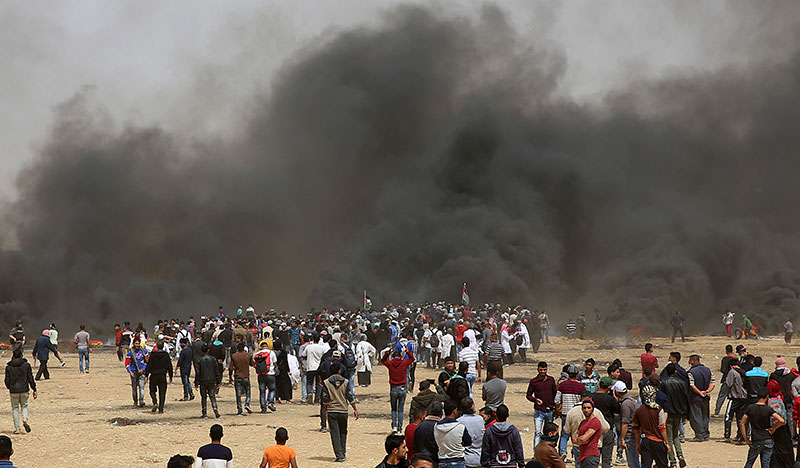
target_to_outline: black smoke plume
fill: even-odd
[[[680,74],[667,79],[622,83],[599,104],[577,103],[556,91],[568,64],[563,53],[552,44],[523,42],[501,10],[487,6],[479,19],[455,17],[420,7],[403,7],[386,13],[380,25],[327,34],[298,53],[241,114],[241,133],[231,141],[211,135],[184,135],[121,124],[108,117],[87,89],[56,109],[50,140],[17,179],[18,200],[4,209],[4,249],[0,255],[0,316],[6,319],[112,322],[212,313],[219,304],[255,303],[260,311],[273,305],[297,313],[310,306],[358,306],[365,288],[376,304],[433,299],[458,300],[465,280],[474,300],[549,309],[561,321],[597,307],[609,321],[660,327],[675,309],[683,309],[693,328],[714,328],[723,309],[755,315],[770,323],[797,312],[800,301],[800,218],[798,214],[800,159],[800,54],[777,65]]]

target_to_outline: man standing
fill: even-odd
[[[645,343],[645,353],[641,354],[640,358],[642,370],[643,377],[646,377],[644,370],[648,366],[652,368],[653,372],[659,367],[657,357],[653,353],[653,343]]]
[[[609,426],[614,426],[615,419],[615,415],[620,413],[620,405],[617,399],[609,392],[614,382],[611,377],[605,376],[600,380],[597,392],[590,396],[594,404],[594,408],[598,409]],[[602,464],[603,468],[609,468],[613,465],[614,447],[614,431],[609,431],[602,435]]]
[[[245,396],[245,403],[244,408],[248,414],[252,413],[250,408],[251,394],[251,390],[249,376],[250,368],[256,365],[253,356],[245,350],[245,342],[238,342],[236,351],[231,358],[231,367],[229,373],[229,378],[232,374],[234,378],[234,384],[237,406],[237,415],[243,415],[241,398]]]
[[[221,444],[221,439],[223,436],[223,430],[222,426],[218,424],[213,424],[210,429],[210,433],[211,443],[203,446],[199,449],[197,454],[195,468],[233,468],[233,458],[231,450],[227,447]]]
[[[723,314],[722,319],[724,325],[726,329],[727,337],[730,338],[731,336],[731,328],[734,322],[734,318],[735,314],[731,311],[727,310],[725,314]]]
[[[340,361],[335,361],[330,364],[331,376],[323,381],[321,397],[327,417],[330,430],[330,435],[336,462],[344,462],[346,458],[346,447],[348,412],[348,403],[353,409],[356,421],[359,416],[354,397],[349,390],[348,380],[341,376],[342,369]]]
[[[314,403],[319,403],[318,398],[318,387],[321,383],[321,379],[318,379],[317,372],[323,356],[326,350],[324,346],[320,343],[321,335],[315,334],[313,338],[313,342],[306,347],[303,353],[301,353],[301,358],[305,358],[305,362],[307,379],[307,386],[308,404],[312,403],[312,398]]]
[[[469,386],[470,394],[470,398],[473,395],[472,388],[475,382],[481,383],[481,366],[477,347],[473,347],[469,337],[465,336],[462,339],[462,349],[459,351],[458,356],[459,362],[467,362],[469,366],[467,372],[466,379]]]
[[[674,343],[675,339],[677,333],[680,333],[682,342],[686,341],[684,336],[683,323],[686,319],[678,309],[671,319],[671,323],[673,330],[671,342]]]
[[[180,371],[181,380],[183,387],[184,394],[182,399],[179,401],[189,401],[194,399],[194,394],[190,380],[190,376],[193,365],[193,351],[191,346],[189,346],[189,340],[185,338],[180,340],[181,349],[175,369],[176,371]]]
[[[440,421],[443,415],[443,407],[444,403],[441,401],[433,401],[427,415],[423,421],[418,424],[413,436],[413,445],[415,454],[426,454],[433,458],[434,461],[438,461],[438,457],[439,449],[434,436],[434,430],[436,423]]]
[[[726,382],[727,376],[732,364],[738,362],[738,357],[733,352],[733,347],[727,344],[725,349],[726,355],[721,359],[720,371],[722,374],[720,388],[715,406],[714,415],[716,417],[720,416],[720,411],[728,396],[729,389]]]
[[[669,408],[667,414],[666,429],[670,448],[669,453],[669,457],[670,465],[673,466],[679,463],[681,468],[686,466],[681,447],[680,436],[680,427],[682,419],[687,418],[689,413],[689,392],[687,383],[677,375],[677,368],[675,363],[669,363],[665,369],[665,377],[660,384],[660,389],[666,394],[669,404]]]
[[[502,369],[502,365],[496,362],[490,362],[487,368],[487,377],[486,382],[481,386],[482,394],[482,399],[487,407],[494,411],[502,404],[504,404],[504,399],[507,386],[507,382],[498,376]]]
[[[668,468],[667,454],[669,450],[666,431],[666,415],[662,408],[656,403],[656,388],[648,384],[643,387],[641,392],[642,404],[634,413],[633,422],[633,429],[636,453],[641,456],[641,465],[649,468],[654,461],[657,468]]]
[[[569,365],[566,369],[568,379],[558,384],[555,400],[556,407],[555,414],[561,416],[562,426],[562,430],[559,445],[559,455],[566,456],[567,445],[570,435],[566,430],[566,415],[573,407],[581,405],[581,395],[586,389],[584,385],[576,380],[580,370],[574,365]]]
[[[407,393],[407,370],[413,361],[413,356],[410,352],[403,355],[396,350],[384,349],[381,360],[382,364],[388,368],[389,372],[391,414],[392,422],[392,431],[396,434],[403,434],[403,410]],[[393,359],[388,359],[391,352]]]
[[[384,446],[387,456],[374,468],[408,468],[410,465],[407,456],[408,449],[404,438],[399,435],[394,434],[387,436]]]
[[[628,395],[628,389],[624,382],[618,380],[612,388],[620,406],[620,430],[619,435],[622,440],[627,456],[627,464],[628,468],[640,468],[640,462],[634,435],[634,418],[637,407],[635,400]]]
[[[524,456],[524,451],[520,435],[518,429],[513,425],[507,422],[509,414],[509,408],[505,405],[500,405],[496,412],[496,422],[487,427],[483,437],[481,449],[481,466],[488,467],[488,466],[509,467],[518,466],[516,467],[521,468],[525,465]]]
[[[762,467],[768,468],[774,447],[772,437],[775,430],[785,423],[784,418],[767,405],[769,393],[766,387],[758,388],[757,402],[748,406],[740,422],[739,427],[745,442],[749,447],[745,468],[752,468],[756,459],[760,454]],[[748,437],[746,429],[748,422],[751,428],[751,437]]]
[[[598,468],[600,460],[600,454],[598,448],[598,442],[602,433],[602,424],[594,414],[594,406],[591,399],[587,399],[582,402],[582,412],[585,419],[580,423],[577,434],[573,434],[572,440],[573,444],[579,446],[579,462],[580,468]]]
[[[550,344],[549,339],[550,322],[549,317],[545,310],[542,310],[538,317],[539,321],[540,331],[540,343],[546,343]]]
[[[544,434],[540,443],[535,448],[534,459],[540,462],[544,468],[566,468],[565,460],[559,454],[558,448],[556,447],[559,435],[559,429],[557,425],[551,422],[547,422],[544,427]]]
[[[195,385],[199,387],[201,399],[202,418],[207,418],[207,401],[209,398],[216,418],[220,417],[217,404],[216,393],[222,381],[222,370],[216,358],[209,354],[209,349],[208,345],[204,345],[201,349],[201,356],[198,360],[197,365],[197,371],[195,377]]]
[[[80,330],[76,334],[74,338],[74,342],[77,346],[77,350],[79,357],[79,367],[80,373],[89,373],[89,355],[91,351],[90,336],[86,330],[85,325],[80,325]]]
[[[159,341],[156,348],[150,354],[145,370],[145,379],[149,378],[150,382],[149,390],[153,404],[152,413],[158,412],[163,414],[164,410],[164,405],[167,387],[167,375],[169,375],[169,381],[171,384],[173,377],[173,372],[171,360],[168,353],[164,349],[165,346],[163,341]],[[158,392],[158,400],[155,398]]]
[[[791,318],[787,317],[786,320],[783,325],[785,343],[790,344],[792,340],[793,330],[793,324],[790,319]]]
[[[439,450],[438,457],[439,461],[438,468],[465,468],[465,457],[466,447],[472,446],[472,440],[469,432],[463,424],[457,420],[459,405],[450,400],[444,402],[444,407],[445,417],[441,421],[437,422],[434,428],[434,437]]]
[[[688,370],[689,384],[691,392],[690,407],[690,424],[695,433],[694,442],[708,441],[710,436],[709,429],[710,395],[715,387],[713,376],[709,368],[701,364],[699,355],[694,354],[689,357],[690,369]]]
[[[137,337],[133,339],[131,350],[128,351],[125,362],[126,369],[130,376],[134,406],[145,407],[144,397],[145,377],[144,373],[146,368],[148,356],[146,349],[142,348],[140,344],[140,339]]]
[[[728,371],[725,382],[728,388],[728,402],[725,414],[724,429],[724,439],[730,443],[731,431],[731,425],[734,418],[737,422],[737,442],[745,443],[743,437],[739,431],[739,427],[738,423],[741,419],[748,404],[748,397],[747,392],[744,386],[744,376],[745,372],[740,368],[738,361],[731,361],[729,373]]]
[[[577,320],[577,324],[576,324],[579,331],[579,337],[582,341],[584,338],[585,331],[586,325],[586,319],[585,312],[581,312]]]
[[[555,399],[557,390],[555,379],[547,374],[548,366],[545,361],[540,361],[537,366],[538,375],[530,380],[526,395],[527,400],[534,403],[534,424],[535,428],[534,447],[539,444],[541,439],[545,422],[553,422],[553,412],[555,409]]]
[[[9,333],[10,342],[13,348],[22,347],[25,342],[25,334],[23,326],[23,322],[21,320],[17,320],[15,326]]]
[[[581,372],[578,377],[578,381],[584,384],[587,390],[592,393],[596,392],[599,385],[600,377],[598,373],[594,370],[595,362],[593,358],[588,358],[585,362],[584,367],[584,371]]]

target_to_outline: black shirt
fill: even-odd
[[[15,327],[13,328],[12,328],[9,334],[9,335],[14,337],[17,341],[21,340],[24,336],[24,328],[20,327],[19,328]]]
[[[751,430],[752,434],[751,439],[754,442],[768,440],[772,438],[767,429],[771,428],[771,415],[775,413],[775,411],[767,405],[752,404],[747,407],[745,413],[751,426]]]
[[[620,412],[620,405],[616,398],[606,393],[593,393],[590,398],[594,401],[595,408],[599,410],[603,415],[608,423],[613,426],[614,422],[614,414]]]
[[[726,378],[732,364],[737,363],[738,365],[738,359],[730,356],[724,356],[721,361],[720,371],[722,372],[722,381],[724,382],[725,378]]]
[[[226,348],[230,347],[232,342],[233,337],[233,333],[232,329],[228,328],[227,328],[221,332],[218,336],[218,340],[221,341]]]

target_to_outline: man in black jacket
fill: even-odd
[[[669,454],[670,466],[676,466],[676,458],[681,468],[685,467],[686,463],[683,457],[680,440],[680,431],[681,421],[689,416],[689,390],[688,383],[682,377],[677,374],[677,368],[675,363],[669,363],[665,369],[665,378],[661,380],[659,389],[666,394],[669,402],[669,407],[666,424],[667,436],[670,447]]]
[[[414,432],[414,441],[413,445],[415,453],[424,453],[428,455],[438,463],[438,458],[439,448],[434,436],[434,430],[436,423],[442,419],[444,406],[443,402],[435,401],[432,405],[427,417],[419,424]]]
[[[171,384],[173,377],[173,372],[171,359],[168,354],[164,349],[164,341],[159,341],[156,348],[151,353],[145,369],[145,379],[149,378],[150,382],[149,390],[153,405],[152,412],[164,413],[164,404],[167,387],[167,375],[169,375],[169,381]],[[158,401],[156,398],[156,391],[158,391]]]
[[[63,362],[57,350],[50,341],[49,334],[49,330],[44,330],[42,334],[36,340],[33,350],[33,356],[34,360],[38,359],[40,364],[35,379],[38,380],[44,375],[45,380],[49,380],[50,376],[47,366],[50,352],[53,352],[58,359]]]
[[[216,418],[220,417],[217,404],[216,396],[216,392],[222,381],[222,370],[218,365],[217,360],[209,354],[209,349],[208,345],[204,345],[201,349],[202,356],[198,359],[197,371],[195,375],[195,385],[199,387],[201,396],[202,410],[202,417],[207,419],[207,399],[211,399],[212,408]]]
[[[31,366],[23,356],[23,352],[21,346],[13,351],[12,359],[7,365],[5,372],[5,385],[9,389],[12,408],[12,415],[15,426],[15,435],[21,432],[19,417],[20,410],[22,413],[22,423],[26,431],[30,432],[30,427],[28,423],[28,407],[27,409],[29,389],[33,389],[33,398],[36,399],[37,395],[36,383],[33,377]]]

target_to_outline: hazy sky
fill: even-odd
[[[0,195],[14,197],[13,183],[19,169],[31,159],[48,134],[54,106],[89,85],[116,122],[157,123],[167,129],[211,134],[221,138],[235,131],[237,111],[248,92],[269,81],[284,62],[313,41],[324,41],[336,31],[374,22],[381,10],[392,8],[400,2],[368,0],[304,1],[244,1],[226,2],[193,0],[166,2],[85,1],[77,2],[3,2],[0,6],[0,153]],[[519,31],[532,41],[549,41],[562,47],[569,63],[560,91],[586,100],[601,97],[606,90],[619,88],[631,78],[688,73],[757,61],[767,63],[786,60],[795,47],[800,20],[796,2],[663,1],[577,1],[565,2],[501,1]],[[475,15],[485,2],[448,2],[438,2],[439,8],[455,15]]]

